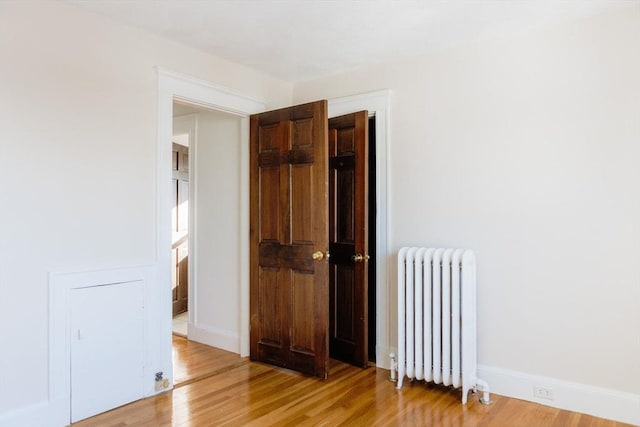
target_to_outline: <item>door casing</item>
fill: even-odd
[[[240,354],[246,356],[249,352],[249,266],[248,261],[249,219],[249,152],[248,139],[249,115],[264,111],[266,107],[264,103],[239,95],[203,80],[157,67],[158,80],[157,181],[156,242],[157,280],[160,285],[153,288],[153,300],[157,302],[152,315],[157,326],[150,334],[149,339],[155,341],[157,350],[153,362],[154,370],[165,372],[165,378],[173,379],[172,354],[171,303],[171,239],[170,232],[171,156],[173,109],[173,100],[180,100],[194,105],[235,115],[240,118],[240,206],[241,224],[247,224],[239,230],[240,246],[239,284]]]

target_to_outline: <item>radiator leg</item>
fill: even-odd
[[[406,371],[405,372],[404,366],[406,366],[402,363],[398,363],[397,359],[396,361],[397,375],[397,385],[396,387],[398,390],[402,388],[403,383]]]
[[[466,405],[468,398],[468,394],[469,390],[463,388],[462,391],[462,405]]]
[[[403,377],[400,377],[397,381],[397,385],[396,387],[398,390],[402,388],[403,382]]]
[[[481,379],[477,379],[476,382],[476,387],[481,389],[482,393],[482,397],[479,400],[481,404],[488,405],[492,403],[491,399],[490,398],[490,393],[489,386],[487,382]]]
[[[403,384],[403,382],[406,372],[405,368],[406,366],[406,362],[400,355],[396,361],[397,371],[397,389],[401,389]]]

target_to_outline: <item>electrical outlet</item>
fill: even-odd
[[[533,391],[534,397],[550,400],[554,400],[554,393],[552,388],[539,386],[534,386],[534,390]]]

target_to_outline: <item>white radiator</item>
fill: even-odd
[[[401,388],[405,376],[411,380],[422,380],[462,389],[462,403],[466,405],[468,392],[480,388],[483,392],[481,403],[490,403],[488,383],[477,378],[476,343],[476,267],[475,254],[471,250],[404,247],[398,253],[398,380],[397,389]]]

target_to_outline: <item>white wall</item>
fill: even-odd
[[[450,246],[476,249],[479,263],[479,362],[486,366],[634,394],[630,397],[640,403],[640,269],[640,167],[640,5],[636,2],[621,10],[505,39],[471,44],[402,62],[380,65],[294,85],[294,103],[348,95],[386,88],[392,90],[390,148],[390,247],[395,251],[405,245]],[[392,292],[395,306],[395,280],[390,281]],[[638,404],[635,422],[640,423]]]
[[[0,219],[2,234],[0,241],[0,326],[3,345],[0,357],[0,418],[20,408],[46,403],[48,387],[48,272],[86,270],[154,263],[156,259],[156,153],[157,65],[205,79],[276,107],[287,105],[291,99],[291,85],[248,69],[58,2],[0,2],[0,127],[2,135],[0,142]]]
[[[241,169],[240,146],[240,118],[219,112],[203,111],[197,114],[197,124],[196,141],[190,152],[195,161],[193,174],[195,187],[194,211],[196,228],[190,234],[195,240],[195,253],[189,260],[195,260],[192,285],[195,292],[191,294],[193,311],[190,315],[189,338],[201,342],[238,353],[240,352],[240,269],[242,264],[240,258],[240,173]]]

